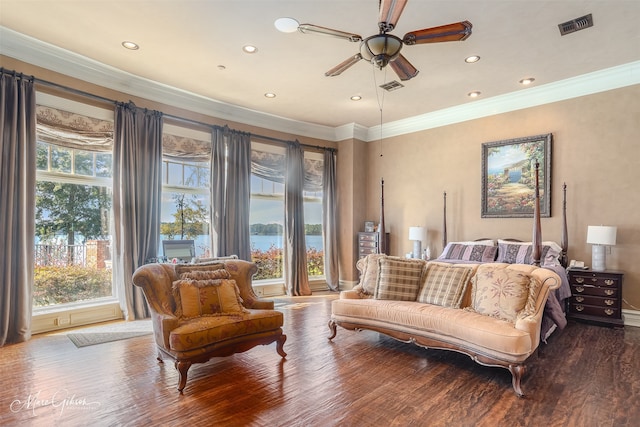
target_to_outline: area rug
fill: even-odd
[[[100,344],[133,338],[152,334],[152,332],[146,332],[141,331],[137,332],[115,332],[93,333],[70,333],[66,334],[69,338],[78,348]]]
[[[76,329],[65,333],[69,338],[78,348],[111,342],[152,334],[152,325],[150,320],[141,320],[137,321],[128,321],[114,322],[102,325]]]

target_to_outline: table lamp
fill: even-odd
[[[413,241],[413,258],[420,259],[422,250],[422,241],[425,239],[426,231],[423,227],[415,226],[417,227],[409,227],[409,240]]]
[[[617,227],[613,226],[588,226],[587,239],[587,243],[592,245],[592,270],[597,271],[604,271],[606,268],[606,257],[605,250],[606,246],[612,246],[616,244],[616,239]]]

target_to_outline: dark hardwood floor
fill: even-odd
[[[302,304],[284,306],[287,359],[283,362],[273,345],[257,347],[245,353],[192,366],[183,396],[176,389],[178,377],[172,363],[158,365],[152,335],[86,347],[78,348],[63,334],[37,336],[28,342],[0,348],[0,375],[2,383],[0,402],[0,425],[5,426],[250,426],[638,426],[640,421],[640,328],[615,329],[571,322],[564,331],[555,334],[531,362],[523,380],[524,399],[516,397],[511,386],[511,376],[507,370],[479,366],[466,356],[451,352],[424,349],[368,331],[352,332],[340,328],[333,343],[327,341],[330,303],[336,295],[277,299]]]

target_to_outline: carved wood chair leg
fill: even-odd
[[[284,359],[287,355],[283,348],[284,344],[286,341],[287,336],[283,334],[278,338],[277,342],[277,346],[276,349],[278,354]]]
[[[522,392],[521,385],[521,380],[525,372],[525,365],[510,365],[509,370],[512,375],[512,386],[518,397],[524,397],[524,393]]]
[[[328,323],[328,326],[331,332],[331,334],[328,338],[328,340],[332,340],[337,334],[337,325],[335,321],[331,319],[330,319]]]
[[[182,394],[182,390],[185,388],[187,379],[187,372],[189,369],[192,363],[189,361],[176,361],[176,368],[179,372],[179,382],[178,389]]]

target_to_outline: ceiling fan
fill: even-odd
[[[416,76],[419,72],[400,52],[404,45],[410,45],[451,41],[463,41],[471,35],[472,29],[472,23],[465,21],[408,32],[402,39],[389,33],[394,29],[408,0],[379,0],[379,34],[368,37],[364,39],[359,35],[311,24],[300,24],[297,29],[303,34],[314,33],[332,36],[350,41],[360,43],[360,52],[350,57],[325,73],[326,76],[337,76],[360,60],[365,59],[381,69],[389,64],[402,81],[408,80]]]

